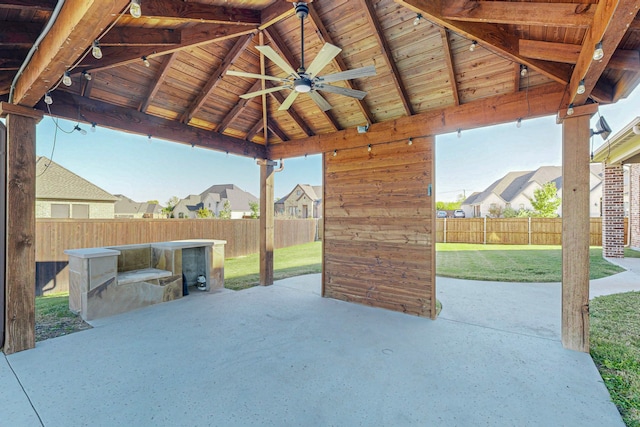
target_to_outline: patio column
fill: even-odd
[[[6,117],[6,140],[0,151],[6,153],[1,166],[4,200],[4,209],[2,213],[2,219],[4,258],[4,272],[2,285],[5,289],[4,300],[4,353],[10,354],[35,347],[35,157],[36,125],[42,118],[42,113],[35,110],[6,103],[0,103],[0,117]]]
[[[630,171],[629,175],[630,179],[629,192],[629,200],[630,204],[629,215],[629,235],[630,246],[635,249],[640,248],[640,164],[634,164],[636,163],[630,165]]]
[[[589,352],[589,258],[590,222],[589,218],[590,172],[590,155],[589,151],[590,129],[590,117],[598,107],[588,106],[576,107],[573,115],[563,117],[563,160],[562,223],[562,345],[568,349],[585,352]]]
[[[611,164],[604,166],[604,176],[602,206],[602,236],[603,256],[607,257],[624,258],[624,183],[623,168],[622,164]]]
[[[273,273],[274,269],[273,262],[274,238],[274,168],[276,162],[269,160],[261,160],[257,162],[260,166],[260,285],[267,286],[273,284]]]

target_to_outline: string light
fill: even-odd
[[[461,136],[462,132],[460,128],[458,129],[457,130],[457,137],[460,138],[461,138]]]
[[[412,138],[409,138],[408,143],[409,147],[410,146],[414,143],[413,142]]]
[[[520,73],[521,77],[526,77],[528,73],[528,67],[526,65],[522,64],[520,66]]]
[[[102,52],[99,41],[97,39],[93,41],[92,48],[92,54],[95,59],[101,59],[103,55]]]
[[[580,81],[576,91],[577,94],[584,94],[586,90],[584,79],[580,80]]]
[[[93,122],[92,121],[90,130],[93,134],[94,132],[95,134],[96,130],[97,123]]]
[[[603,46],[601,41],[597,43],[596,43],[593,55],[593,60],[600,61],[604,56]]]
[[[477,41],[473,40],[471,43],[470,47],[469,45],[469,50],[470,52],[474,52],[476,49],[478,45]]]
[[[80,132],[82,135],[86,135],[87,133],[87,131],[81,128],[80,128],[78,124],[76,124],[73,130]]]
[[[88,81],[91,81],[92,79],[92,75],[88,72],[85,70],[86,71],[82,71],[81,75]]]
[[[45,97],[44,95],[44,100],[45,104],[50,105],[53,103],[53,100],[51,96],[50,92],[46,92]]]
[[[333,153],[333,157],[336,157],[337,155],[337,150],[334,150]]]
[[[71,76],[69,71],[65,71],[63,76],[62,83],[66,86],[71,86],[72,84]]]
[[[145,67],[149,68],[150,67],[150,63],[147,58],[146,56],[142,56],[142,58],[141,58],[145,66]]]
[[[141,7],[141,0],[133,0],[131,1],[130,10],[129,8],[130,13],[133,18],[140,18],[142,14]]]
[[[421,18],[422,20],[422,16],[419,12],[413,22],[414,27],[415,26],[419,25]]]
[[[566,115],[570,116],[574,114],[574,104],[572,103],[570,104],[569,104]]]
[[[373,151],[372,150],[372,148],[371,144],[369,144],[367,150],[369,152]]]
[[[516,127],[519,128],[521,128],[522,120],[521,118],[518,118],[516,123]]]

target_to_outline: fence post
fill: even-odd
[[[487,241],[486,237],[487,229],[487,218],[485,215],[484,219],[483,232],[483,244],[485,244],[486,246]]]
[[[444,220],[443,237],[443,243],[447,243],[447,219],[445,216]]]
[[[528,217],[528,245],[532,245],[532,232],[531,221],[531,217]]]

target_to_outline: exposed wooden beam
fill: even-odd
[[[43,24],[39,24],[18,22],[3,22],[0,28],[0,46],[23,47],[30,47],[34,43],[43,27]]]
[[[599,2],[596,8],[593,24],[586,33],[582,49],[563,98],[561,108],[565,107],[572,103],[576,105],[581,105],[585,103],[602,74],[629,26],[637,14],[640,6],[637,0],[609,0]],[[595,44],[601,41],[603,45],[604,57],[599,62],[593,59]],[[576,93],[580,80],[584,80],[586,91],[582,94]]]
[[[292,105],[286,112],[289,116],[300,128],[307,136],[312,136],[316,134],[313,131],[308,125],[304,119],[296,112]],[[271,92],[270,94],[281,106],[285,100],[285,98],[281,92]],[[275,86],[272,82],[266,82],[267,88]]]
[[[521,39],[519,43],[520,54],[529,58],[572,64],[576,64],[583,46],[572,44],[547,42],[531,40]],[[606,68],[633,71],[640,71],[640,53],[636,50],[630,50],[616,49],[608,63]]]
[[[270,119],[269,117],[267,126],[269,130],[270,131],[281,139],[282,141],[286,141],[290,140],[290,139],[282,129],[280,129],[276,122],[271,118]]]
[[[263,129],[264,125],[263,119],[259,119],[252,127],[248,132],[245,137],[245,140],[250,141]],[[262,157],[265,158],[267,157]]]
[[[421,15],[426,19],[438,25],[443,26],[471,40],[475,40],[481,45],[490,51],[496,54],[522,64],[561,84],[565,84],[569,82],[571,71],[570,67],[564,65],[531,59],[520,55],[518,51],[518,44],[519,38],[514,34],[510,34],[500,25],[489,23],[473,23],[462,21],[455,21],[444,18],[441,14],[439,4],[441,3],[428,0],[393,0],[397,3]]]
[[[640,71],[640,51],[636,50],[623,50],[619,49],[614,52],[606,67],[608,68],[629,71],[633,71],[637,72]]]
[[[323,23],[320,17],[314,7],[310,4],[309,11],[309,21],[315,28],[315,32],[323,43],[328,43],[336,45]],[[354,99],[365,119],[369,123],[375,123],[375,119],[373,115],[364,100]],[[333,63],[339,71],[345,71],[349,69],[341,55],[337,55],[333,60]],[[344,82],[347,87],[352,89],[359,90],[357,84],[352,80],[345,80]]]
[[[17,71],[20,67],[23,61],[23,60],[15,58],[6,58],[0,57],[0,71]]]
[[[294,6],[290,3],[280,1],[276,1],[261,11],[261,23],[259,29],[263,30],[278,22],[295,14]]]
[[[57,89],[55,97],[55,102],[50,108],[53,116],[74,120],[80,120],[109,128],[146,136],[151,135],[155,138],[163,139],[188,145],[196,146],[249,157],[265,158],[265,148],[261,145],[248,142],[244,140],[201,129],[174,121],[146,114],[133,109],[117,106],[92,99],[86,98]],[[47,111],[46,105],[41,101],[36,107],[43,111]]]
[[[88,80],[84,78],[82,79],[81,92],[81,96],[88,98],[90,98],[90,94],[92,89],[94,80]]]
[[[186,2],[178,0],[144,0],[143,5],[143,15],[144,19],[152,19],[171,20],[184,23],[192,22],[222,24],[253,25],[255,26],[261,23],[260,11],[249,9],[235,8],[192,2]]]
[[[30,10],[34,10],[51,11],[53,10],[57,2],[56,0],[4,0],[0,5],[0,9]]]
[[[514,78],[513,87],[514,85],[513,91],[516,92],[520,90],[521,72],[520,64],[517,63],[513,63],[513,74]]]
[[[230,125],[233,121],[237,117],[245,110],[246,106],[249,101],[253,100],[253,98],[244,99],[240,98],[234,107],[234,108],[229,111],[220,123],[218,123],[215,129],[216,132],[221,133]],[[260,90],[261,86],[261,80],[256,80],[252,86],[247,92],[248,93]]]
[[[255,30],[244,26],[213,24],[203,24],[182,31],[182,40],[179,45],[167,46],[113,47],[106,47],[103,51],[103,58],[99,60],[95,59],[92,55],[88,55],[76,69],[80,69],[98,71],[120,66],[140,61],[141,57],[152,58],[208,44],[219,41],[242,36],[255,32]]]
[[[299,64],[299,60],[296,59],[286,45],[279,36],[277,32],[273,32],[271,28],[267,28],[264,33],[270,41],[272,46],[293,68],[297,68],[294,64]],[[319,109],[321,113],[334,130],[339,130],[341,129],[338,122],[330,111],[323,111]]]
[[[373,5],[370,1],[364,0],[358,0],[360,5],[366,16],[377,40],[383,57],[391,73],[391,77],[399,96],[406,114],[410,116],[414,114],[413,108],[410,102],[410,98],[402,81],[400,73],[393,58],[392,51],[384,35],[384,30],[380,24]]]
[[[100,39],[100,43],[101,47],[110,46],[148,46],[177,45],[181,43],[181,30],[140,28],[132,27],[114,27],[104,37]]]
[[[108,2],[93,0],[67,0],[51,29],[40,45],[22,74],[17,81],[12,102],[26,106],[34,106],[42,97],[60,78],[65,70],[71,65],[75,63],[86,50],[87,45],[97,38],[124,8],[129,4],[129,0],[115,0]]]
[[[236,42],[229,52],[225,55],[224,59],[220,65],[213,73],[205,85],[200,91],[199,95],[191,102],[189,106],[182,115],[180,119],[181,123],[188,123],[202,106],[211,93],[212,93],[220,82],[222,77],[230,67],[245,50],[253,38],[253,33],[240,37]]]
[[[443,46],[443,53],[449,76],[450,84],[455,105],[460,105],[459,93],[458,92],[456,77],[452,54],[448,37],[447,30],[441,27],[440,30]]]
[[[492,23],[518,25],[567,27],[574,28],[585,28],[591,25],[594,14],[594,5],[588,4],[556,3],[542,3],[494,1],[452,0],[442,4],[442,16],[447,19],[459,21]]]
[[[160,68],[158,69],[145,97],[143,102],[139,105],[138,111],[145,113],[147,110],[151,102],[156,95],[159,89],[164,82],[171,67],[177,56],[175,52],[167,56]]]
[[[323,153],[350,148],[360,147],[413,137],[436,135],[456,131],[456,129],[469,129],[509,122],[514,122],[519,118],[532,118],[553,115],[557,113],[559,103],[565,87],[554,82],[529,89],[528,93],[522,92],[511,93],[483,99],[456,106],[431,111],[371,125],[366,133],[360,134],[352,128],[341,131],[290,141],[285,144],[274,144],[269,147],[268,158],[288,158]]]

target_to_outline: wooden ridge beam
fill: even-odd
[[[108,2],[93,0],[67,0],[51,29],[40,45],[22,74],[17,81],[12,102],[26,106],[34,106],[42,97],[60,78],[66,69],[73,64],[85,53],[87,44],[96,39],[113,21],[129,3],[129,0],[115,0]]]
[[[144,0],[142,7],[142,19],[149,20],[159,19],[164,20],[170,20],[183,23],[194,22],[202,23],[221,24],[250,25],[256,26],[261,23],[261,16],[260,11],[249,9],[236,8],[176,0]]]
[[[78,67],[74,68],[76,73],[83,70],[100,71],[140,61],[142,57],[152,58],[208,44],[219,41],[242,36],[255,32],[255,30],[242,25],[203,24],[182,31],[182,36],[181,43],[177,45],[125,47],[106,47],[103,50],[103,58],[99,60],[95,59],[92,55],[87,55]]]
[[[392,54],[392,51],[384,35],[384,30],[380,24],[372,3],[366,0],[359,0],[360,5],[363,10],[371,28],[373,29],[373,33],[377,40],[384,59],[391,73],[391,77],[393,81],[406,114],[410,116],[414,114],[413,108],[410,102],[410,98],[402,81],[401,76]]]
[[[158,69],[150,87],[149,88],[143,102],[139,105],[138,111],[144,112],[145,114],[151,102],[156,95],[159,89],[164,82],[171,67],[175,60],[177,56],[177,52],[175,52],[168,55],[159,69]]]
[[[522,92],[510,93],[463,104],[417,114],[371,125],[368,132],[361,134],[354,128],[307,138],[289,141],[285,144],[274,144],[269,147],[268,159],[288,158],[328,152],[406,139],[416,137],[438,135],[462,129],[469,129],[494,125],[509,122],[514,122],[519,118],[523,119],[555,115],[565,87],[556,83],[550,83],[529,89],[528,93]]]
[[[226,152],[243,156],[264,158],[265,152],[264,146],[248,142],[244,140],[183,124],[176,121],[149,115],[133,109],[122,107],[91,99],[86,98],[58,89],[55,94],[55,102],[50,107],[52,116],[74,120],[80,120],[89,123],[95,123],[100,126],[146,136],[150,135],[157,138],[179,143]],[[42,101],[35,107],[43,111],[48,111],[45,105]]]
[[[278,22],[291,16],[295,16],[295,10],[294,6],[290,3],[285,2],[281,1],[276,1],[261,11],[261,23],[259,29],[263,30]]]
[[[593,24],[586,33],[580,54],[572,73],[571,78],[561,104],[560,108],[564,108],[573,103],[577,106],[585,103],[605,70],[607,65],[625,34],[628,27],[636,17],[640,5],[637,0],[609,0],[599,2],[596,8]],[[603,45],[604,57],[599,62],[593,59],[595,44],[601,41]],[[582,94],[576,94],[577,87],[582,79],[587,90]]]
[[[220,123],[218,123],[215,129],[216,132],[221,133],[230,125],[233,121],[237,117],[245,110],[246,106],[249,101],[253,100],[253,98],[248,98],[246,99],[240,98],[236,104],[233,109],[228,112]],[[247,92],[248,93],[260,90],[262,82],[261,80],[256,80],[256,81]]]
[[[426,19],[438,25],[449,29],[471,40],[475,40],[482,46],[498,55],[528,67],[561,84],[569,83],[571,73],[571,69],[563,64],[559,64],[527,58],[519,54],[518,49],[519,38],[515,34],[510,34],[503,29],[501,25],[489,23],[474,23],[462,21],[456,21],[444,18],[440,11],[439,2],[434,2],[430,0],[394,0],[394,2],[422,15]]]
[[[31,47],[34,43],[45,24],[41,24],[18,22],[3,22],[0,28],[0,46],[23,47]]]
[[[594,15],[594,9],[591,4],[553,3],[542,3],[494,1],[452,0],[442,4],[442,16],[449,20],[517,25],[538,26],[550,26],[572,28],[585,28],[591,25]]]
[[[289,141],[290,139],[286,134],[277,124],[272,118],[269,118],[267,124],[268,129],[274,134],[279,137],[282,141]]]
[[[279,36],[279,34],[269,27],[264,32],[275,50],[296,70],[296,65],[301,62],[295,58],[284,42]],[[341,129],[338,122],[330,111],[323,111],[319,109],[320,112],[331,126],[336,131]]]
[[[299,127],[307,136],[312,136],[316,134],[313,131],[308,125],[304,119],[297,113],[292,105],[286,112],[289,116]],[[284,103],[285,99],[281,92],[272,92],[268,95],[270,95],[281,105]],[[276,85],[272,83],[274,82],[266,81],[266,88],[274,87]]]
[[[34,10],[49,11],[53,11],[57,2],[56,0],[4,0],[0,5],[0,9],[19,10]]]
[[[336,46],[333,39],[327,30],[317,12],[313,6],[309,4],[309,22],[315,27],[315,31],[319,38],[324,43],[329,43]],[[354,99],[365,119],[369,123],[374,123],[376,122],[374,117],[364,100]],[[339,71],[345,71],[349,69],[341,55],[339,54],[332,61]],[[343,80],[346,86],[351,89],[360,90],[357,84],[352,80]]]
[[[114,27],[105,36],[100,39],[100,43],[101,47],[110,46],[148,46],[177,45],[181,43],[181,31],[169,29],[156,29],[129,27]]]
[[[217,86],[220,82],[222,77],[230,67],[245,50],[255,35],[252,32],[251,34],[240,37],[225,56],[224,59],[220,65],[213,73],[205,85],[200,91],[199,95],[191,102],[189,106],[182,115],[180,119],[181,123],[188,123],[202,106],[211,93],[215,90]]]
[[[456,78],[454,65],[453,60],[453,54],[452,54],[449,40],[447,30],[441,27],[440,30],[442,40],[443,48],[443,53],[449,77],[452,93],[454,100],[454,105],[460,105],[459,95]]]

